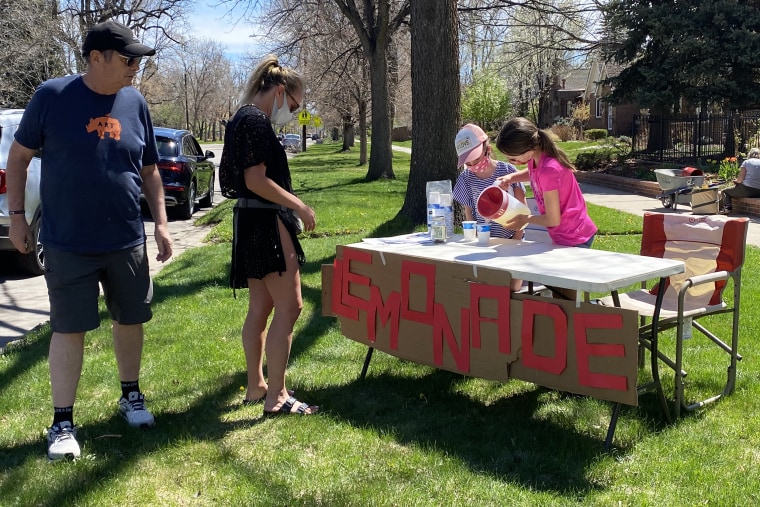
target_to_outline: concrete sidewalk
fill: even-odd
[[[616,209],[641,216],[647,211],[666,213],[672,213],[691,214],[691,207],[687,204],[678,204],[675,211],[671,208],[664,208],[659,199],[626,193],[615,189],[585,183],[581,183],[580,186],[587,202]],[[750,221],[747,237],[747,244],[760,247],[760,219],[753,217],[748,217]]]
[[[47,287],[43,276],[27,276],[6,268],[0,263],[0,354],[8,343],[22,339],[29,331],[47,322],[50,314]],[[145,230],[147,238],[147,247],[151,276],[155,276],[159,271],[186,250],[203,245],[203,240],[213,227],[209,226],[194,226],[193,222],[208,212],[211,208],[197,209],[190,220],[170,219],[168,225],[173,244],[173,258],[163,264],[156,261],[157,247],[153,236],[154,230],[153,222],[149,218],[145,220]],[[222,144],[203,146],[214,152],[215,156],[212,160],[218,165],[222,151]],[[214,201],[215,205],[224,200],[222,196],[217,178],[215,182],[215,190]]]

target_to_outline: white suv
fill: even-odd
[[[9,234],[10,218],[8,214],[8,206],[6,188],[6,168],[9,150],[24,111],[20,109],[0,109],[0,251],[17,252],[20,266],[23,270],[35,275],[44,274],[44,258],[43,247],[39,240],[41,221],[40,180],[40,159],[36,155],[31,161],[28,171],[25,194],[25,216],[32,229],[35,240],[35,250],[28,254],[20,254],[10,241]]]

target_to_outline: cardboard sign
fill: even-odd
[[[444,261],[437,261],[339,246],[334,264],[323,266],[323,313],[337,315],[345,337],[400,358],[471,376],[500,381],[514,378],[561,390],[637,406],[638,334],[638,316],[636,312],[590,304],[509,293],[510,276],[506,271]]]

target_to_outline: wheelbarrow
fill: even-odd
[[[699,188],[703,186],[705,177],[702,171],[691,167],[681,169],[655,169],[654,171],[659,185],[662,191],[657,197],[660,199],[664,207],[676,209],[678,204],[691,204],[691,193],[694,188]]]

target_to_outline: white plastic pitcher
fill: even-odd
[[[530,215],[530,209],[524,204],[498,186],[490,186],[483,190],[479,196],[476,205],[478,213],[485,218],[492,220],[504,226],[515,216],[519,214]],[[523,228],[528,224],[524,224]]]

